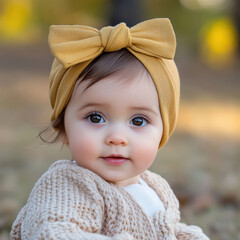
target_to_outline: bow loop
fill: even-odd
[[[110,52],[117,51],[123,48],[126,48],[131,46],[131,38],[129,29],[126,25],[125,23],[120,23],[114,27],[108,26],[109,27],[105,27],[100,30],[100,34],[102,42],[102,45],[104,49],[104,52]]]
[[[73,26],[67,25],[60,26],[56,25],[52,25],[50,28],[49,37],[48,39],[50,48],[52,53],[61,64],[66,68],[70,67],[77,64],[96,58],[98,55],[102,53],[103,49],[99,33],[97,29],[85,26],[77,25]]]
[[[130,30],[131,34],[132,42],[131,50],[142,53],[146,55],[156,57],[158,58],[173,59],[175,54],[176,44],[176,39],[175,34],[173,28],[169,19],[165,18],[161,19],[153,19],[142,22],[134,26]]]

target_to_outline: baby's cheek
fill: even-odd
[[[155,159],[158,149],[158,144],[154,143],[156,142],[149,141],[147,142],[146,142],[140,146],[139,147],[137,152],[138,158],[139,159],[145,164],[149,166],[151,166],[151,165]]]
[[[72,149],[72,154],[75,159],[77,158],[84,159],[88,158],[88,159],[92,157],[92,155],[94,155],[97,150],[97,146],[96,141],[95,142],[93,136],[89,135],[82,135],[82,136],[77,138],[76,141],[74,141]]]

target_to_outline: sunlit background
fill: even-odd
[[[240,0],[81,0],[0,0],[0,142],[0,240],[7,240],[12,223],[20,209],[25,203],[34,184],[53,162],[60,158],[71,158],[66,147],[42,144],[38,137],[38,132],[48,124],[51,109],[48,100],[48,76],[53,58],[50,53],[47,43],[48,29],[51,24],[83,24],[98,28],[125,20],[130,27],[142,20],[157,17],[169,17],[175,29],[178,44],[177,48],[176,59],[181,79],[181,101],[178,125],[171,139],[160,152],[151,170],[163,175],[172,186],[180,201],[183,221],[201,226],[211,239],[216,240],[240,239],[240,97],[240,52],[239,48],[240,16]]]

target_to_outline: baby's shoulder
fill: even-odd
[[[58,160],[52,164],[44,175],[42,176],[47,175],[53,176],[57,175],[59,177],[70,177],[73,179],[77,178],[79,180],[84,178],[84,181],[88,179],[92,180],[96,178],[96,174],[93,172],[79,165],[74,161],[68,160]]]
[[[89,170],[84,168],[80,166],[76,163],[72,161],[68,160],[58,160],[52,164],[49,168],[40,178],[35,185],[33,190],[41,188],[44,186],[44,188],[53,189],[57,188],[58,190],[62,189],[66,189],[70,190],[72,188],[92,192],[96,192],[97,187],[98,189],[97,183],[102,181],[97,175]]]
[[[55,162],[49,167],[49,168],[42,176],[42,178],[48,178],[50,177],[61,178],[76,179],[80,180],[84,178],[84,180],[91,179],[95,178],[94,173],[87,169],[82,167],[75,162],[70,160],[59,160]]]

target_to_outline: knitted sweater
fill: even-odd
[[[91,171],[80,166],[76,163],[66,160],[59,160],[52,165],[49,169],[38,181],[35,185],[30,195],[26,205],[23,207],[13,225],[10,235],[11,239],[37,240],[48,239],[54,239],[75,240],[79,239],[104,240],[131,240],[135,239],[156,240],[164,239],[168,240],[179,239],[179,240],[188,239],[194,240],[201,239],[208,239],[198,227],[194,226],[188,226],[180,222],[179,204],[171,189],[166,181],[158,175],[146,170],[141,177],[149,186],[155,190],[163,203],[166,211],[160,211],[153,217],[149,217],[137,203],[131,195],[122,187],[106,181]]]

